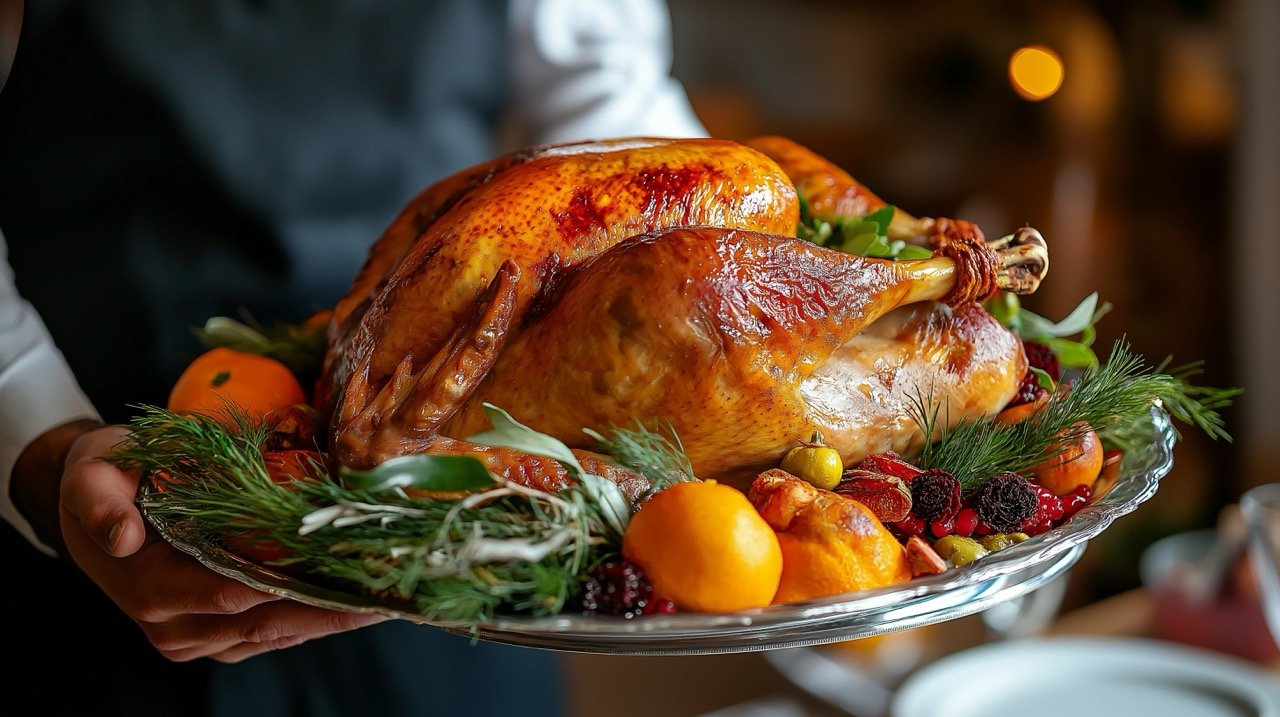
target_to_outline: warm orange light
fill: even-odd
[[[1020,48],[1014,52],[1009,61],[1009,78],[1015,92],[1024,99],[1035,101],[1043,100],[1053,95],[1060,87],[1064,78],[1064,66],[1059,56],[1050,49],[1043,46],[1034,45]]]

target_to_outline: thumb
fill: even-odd
[[[80,437],[69,452],[61,486],[60,501],[66,531],[66,519],[73,521],[108,554],[117,557],[124,557],[137,551],[144,543],[146,531],[142,516],[133,503],[137,488],[137,477],[101,460],[129,434],[123,427],[107,427],[87,433]]]

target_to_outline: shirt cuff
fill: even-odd
[[[657,0],[516,0],[512,4],[513,92],[524,142],[531,144],[633,136],[676,137],[704,137],[708,134],[692,110],[683,86],[670,75],[672,60],[670,20],[665,4]]]
[[[66,361],[49,340],[31,346],[0,371],[0,516],[34,546],[52,557],[56,553],[37,538],[30,524],[13,503],[9,492],[12,470],[20,454],[30,442],[50,428],[78,419],[99,417],[92,404],[80,390]]]

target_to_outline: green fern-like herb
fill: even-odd
[[[591,429],[583,431],[598,442],[600,451],[612,457],[615,463],[640,473],[651,482],[646,497],[676,483],[697,481],[692,466],[674,429],[668,424],[657,430],[651,430],[638,421],[630,428],[614,428],[607,437]]]
[[[493,487],[460,500],[410,497],[400,476],[418,470],[429,481],[440,474],[439,465],[400,465],[393,471],[352,473],[352,484],[382,486],[377,490],[353,488],[333,481],[318,463],[302,479],[283,485],[271,481],[260,450],[270,428],[240,416],[231,428],[207,416],[178,414],[146,406],[131,425],[131,436],[110,458],[116,465],[138,471],[153,487],[141,501],[145,511],[163,520],[186,520],[194,531],[212,541],[243,539],[282,546],[290,556],[273,564],[319,577],[338,587],[378,595],[433,619],[479,622],[507,613],[546,615],[560,613],[581,589],[583,573],[618,549],[618,489],[602,478],[579,474],[574,485],[552,495],[494,479]],[[508,439],[522,430],[554,442],[512,421],[502,428]],[[436,457],[416,456],[428,464]]]
[[[1192,386],[1187,380],[1197,370],[1195,365],[1167,373],[1147,366],[1123,341],[1115,343],[1107,363],[1085,370],[1069,389],[1052,394],[1045,406],[1021,422],[1005,425],[989,417],[958,422],[947,428],[946,406],[934,404],[926,393],[917,397],[912,406],[912,416],[927,437],[933,437],[922,449],[918,461],[923,468],[941,468],[958,476],[965,491],[975,490],[998,471],[1024,472],[1063,450],[1062,446],[1078,438],[1091,427],[1104,439],[1122,448],[1127,436],[1131,448],[1136,448],[1142,426],[1148,423],[1152,404],[1158,401],[1173,417],[1202,429],[1209,437],[1231,440],[1217,409],[1227,406],[1240,390]]]

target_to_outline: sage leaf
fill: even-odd
[[[509,448],[532,454],[551,458],[559,462],[577,478],[587,474],[568,446],[556,438],[536,431],[516,421],[509,413],[487,402],[483,406],[493,426],[491,430],[468,437],[468,441],[491,446]]]
[[[453,492],[477,490],[494,486],[495,482],[485,466],[477,459],[465,456],[431,455],[410,455],[390,459],[368,470],[340,469],[341,482],[349,489],[373,492],[383,492],[399,488],[409,488],[417,490],[435,492]]]

